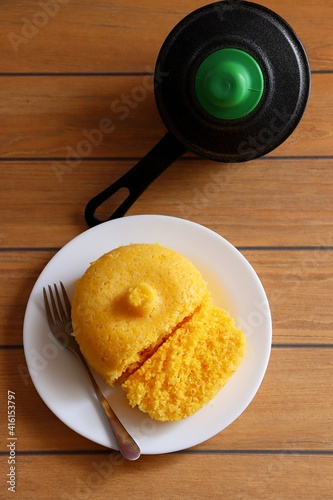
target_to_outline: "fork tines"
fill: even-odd
[[[61,293],[59,292],[58,287],[55,283],[53,284],[55,293],[53,293],[51,285],[48,285],[48,290],[50,302],[48,298],[47,293],[45,286],[43,289],[43,294],[46,312],[49,325],[55,326],[63,323],[63,324],[71,321],[71,305],[64,286],[62,282],[59,282]]]

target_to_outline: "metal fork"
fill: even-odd
[[[43,294],[47,320],[51,331],[56,339],[63,345],[75,353],[82,363],[85,368],[93,386],[97,396],[104,410],[121,454],[128,460],[135,460],[139,458],[141,452],[137,444],[116,416],[95,380],[93,375],[86,361],[81,352],[78,344],[72,334],[73,330],[71,320],[71,305],[64,286],[62,282],[60,282],[61,293],[55,283],[54,285],[54,294],[50,285],[48,285],[48,289],[50,300],[48,298],[47,292],[45,286],[43,289]]]

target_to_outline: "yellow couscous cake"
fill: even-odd
[[[111,386],[119,379],[124,379],[150,357],[167,338],[177,328],[198,309],[205,298],[209,296],[207,286],[200,273],[193,264],[180,254],[157,244],[131,244],[114,249],[93,262],[76,284],[72,305],[72,313],[73,333],[88,364]]]
[[[245,353],[246,344],[244,334],[236,327],[233,319],[223,310],[211,304],[208,300],[204,300],[199,310],[194,313],[190,319],[177,329],[146,362],[121,385],[132,407],[138,406],[140,410],[149,414],[152,419],[163,421],[177,421],[185,418],[196,412],[212,399],[229,379],[239,365]]]

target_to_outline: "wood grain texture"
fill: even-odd
[[[192,449],[202,453],[213,451],[242,451],[246,452],[267,450],[284,453],[300,450],[307,452],[321,451],[326,452],[333,449],[333,425],[331,417],[333,398],[331,383],[333,375],[332,348],[324,349],[274,347],[266,375],[259,392],[244,413],[230,426],[207,441]],[[10,349],[0,351],[0,372],[3,383],[1,391],[5,400],[7,388],[15,388],[17,400],[17,433],[20,452],[54,451],[65,452],[73,450],[108,450],[101,446],[93,444],[67,427],[50,411],[39,397],[27,372],[22,349]],[[5,422],[6,414],[2,406],[0,416],[1,422]],[[39,369],[37,377],[43,377],[43,368]],[[6,452],[6,443],[2,442],[1,451]]]
[[[272,160],[267,158],[247,163],[225,165],[211,161],[183,159],[176,162],[156,180],[128,211],[128,216],[143,213],[156,213],[189,219],[206,226],[222,235],[237,247],[290,247],[299,246],[329,248],[333,246],[332,222],[333,204],[333,159],[307,160],[286,159]],[[84,219],[84,209],[89,200],[115,181],[135,164],[135,160],[71,161],[63,160],[12,162],[0,163],[3,181],[0,187],[0,210],[4,215],[0,230],[0,243],[3,248],[25,248],[30,246],[32,232],[34,232],[34,247],[60,247],[88,227]],[[101,208],[100,217],[109,217],[118,206],[119,199],[113,197]]]
[[[27,478],[23,495],[26,500],[44,500],[41,485],[41,470],[45,470],[43,481],[47,482],[49,491],[57,491],[57,498],[62,499],[94,498],[100,500],[107,498],[110,493],[121,500],[127,500],[135,491],[135,498],[144,500],[148,496],[165,500],[172,499],[182,500],[190,498],[200,500],[207,498],[218,500],[223,498],[251,500],[256,498],[276,500],[298,498],[309,500],[316,498],[331,498],[331,458],[326,456],[305,456],[289,453],[276,455],[262,454],[258,456],[250,454],[204,455],[173,454],[160,457],[143,457],[139,462],[124,463],[112,455],[101,456],[92,454],[88,456],[67,455],[63,456],[25,456],[21,458],[21,466],[26,472]],[[61,483],[52,471],[58,471],[62,478]],[[138,479],[144,487],[137,484]],[[46,460],[49,466],[45,469]]]
[[[285,344],[297,344],[301,345],[312,344],[320,345],[333,344],[333,312],[330,306],[333,289],[333,250],[325,251],[315,249],[311,251],[259,250],[244,250],[244,255],[256,270],[265,288],[270,304],[273,322],[273,343],[278,345]],[[50,251],[41,250],[25,252],[0,252],[0,273],[1,279],[0,298],[2,306],[2,313],[0,320],[1,341],[4,346],[22,346],[22,331],[25,307],[34,284],[39,274],[57,250]],[[255,329],[248,318],[243,318],[245,333],[252,334]],[[253,310],[259,313],[258,307],[254,303]],[[59,275],[59,279],[65,280],[64,276]]]
[[[0,306],[0,443],[1,465],[0,498],[8,496],[6,481],[8,466],[7,390],[16,393],[17,467],[16,496],[19,500],[69,499],[151,499],[312,500],[332,498],[333,408],[333,317],[332,306],[333,282],[333,29],[333,1],[325,0],[299,2],[266,0],[261,3],[278,13],[293,27],[305,46],[312,69],[312,86],[309,104],[299,125],[285,143],[265,157],[245,164],[219,164],[187,153],[166,170],[133,205],[126,215],[159,214],[189,219],[214,230],[239,249],[255,269],[267,293],[273,320],[273,347],[266,375],[253,401],[235,423],[192,449],[166,455],[144,456],[136,463],[125,463],[118,454],[83,438],[61,422],[42,401],[31,381],[25,361],[23,345],[23,322],[29,295],[41,271],[60,248],[87,229],[83,214],[89,200],[129,170],[167,132],[155,105],[152,73],[160,47],[170,30],[188,13],[206,4],[201,0],[156,1],[112,0],[2,0],[0,16]],[[107,219],[121,201],[118,196],[104,205],[98,215]],[[243,325],[248,335],[257,334],[248,317]]]
[[[34,0],[22,2],[3,0],[2,5],[2,21],[4,25],[2,51],[2,72],[119,72],[142,72],[154,66],[159,49],[170,30],[191,11],[208,3],[201,0],[192,0],[190,3],[186,0],[164,3],[147,0],[143,0],[139,4],[133,0],[117,1],[110,2],[106,0],[93,4],[90,0],[58,0],[53,7],[49,7],[50,14]],[[304,0],[301,5],[289,0],[280,1],[267,0],[263,4],[276,12],[290,23],[306,47],[313,70],[331,70],[333,61],[332,55],[333,41],[331,22],[333,16],[333,7],[330,0],[317,0],[315,13],[312,0]]]
[[[0,158],[72,158],[77,159],[93,157],[143,157],[165,133],[166,129],[158,113],[153,93],[153,77],[147,74],[136,76],[53,76],[35,77],[0,76],[0,96],[2,100],[0,111],[0,134],[5,137],[0,143]],[[333,74],[314,74],[310,99],[302,120],[292,135],[278,148],[272,152],[269,156],[332,156],[332,136],[333,120],[331,110],[333,106]]]

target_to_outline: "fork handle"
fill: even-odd
[[[132,437],[124,427],[110,406],[96,382],[86,361],[82,355],[78,357],[80,358],[88,374],[94,388],[97,396],[104,410],[118,446],[120,452],[124,458],[132,461],[139,458],[141,452],[139,447]]]

